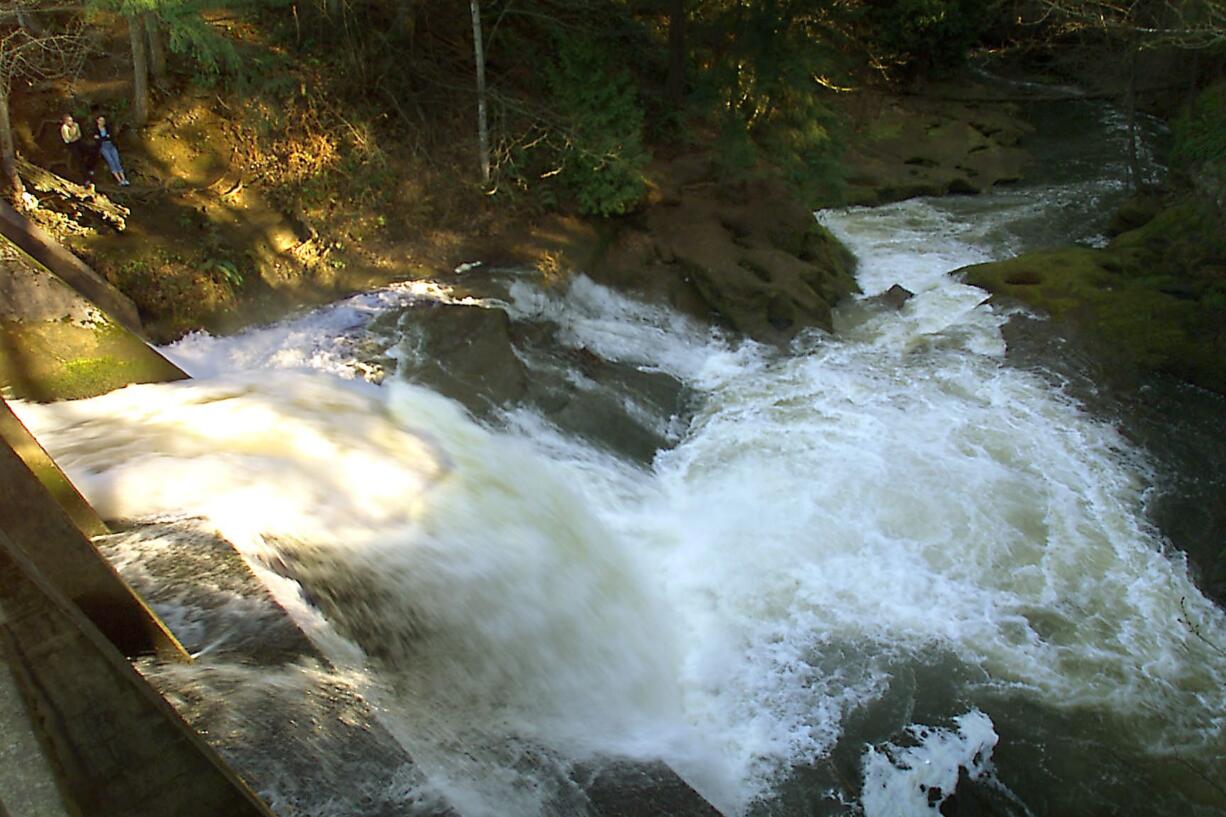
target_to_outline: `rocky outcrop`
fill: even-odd
[[[857,124],[845,161],[848,169],[843,199],[848,204],[874,205],[919,196],[982,193],[1022,178],[1030,156],[1020,145],[1030,127],[1024,123],[1014,105],[966,98],[978,92],[974,87],[958,86],[959,98],[944,97],[942,88],[929,89],[929,95],[868,98],[851,115]]]
[[[831,329],[831,307],[843,296],[859,290],[854,279],[854,258],[781,183],[763,180],[726,185],[717,184],[709,155],[697,153],[654,167],[656,190],[648,207],[635,218],[621,225],[588,271],[596,280],[652,300],[662,301],[683,312],[766,343],[784,344],[805,328]]]
[[[894,284],[884,292],[871,298],[867,299],[867,303],[883,307],[897,311],[902,309],[908,301],[914,297],[915,293],[898,284]]]
[[[1171,203],[1139,227],[1118,236],[1104,249],[1078,247],[1029,253],[1007,261],[972,266],[959,271],[968,282],[1002,296],[1018,299],[1074,326],[1106,363],[1140,372],[1161,372],[1226,395],[1226,266],[1226,245],[1221,228],[1222,217],[1210,202],[1184,200]],[[1116,220],[1126,224],[1132,216]]]
[[[480,417],[499,407],[510,406],[523,400],[528,388],[528,371],[515,353],[510,334],[511,321],[501,309],[426,301],[411,308],[400,316],[402,377],[418,382],[462,403]]]
[[[650,463],[656,452],[675,443],[666,430],[672,418],[684,415],[688,409],[689,391],[676,379],[662,372],[642,371],[630,364],[607,360],[585,348],[569,349],[556,339],[557,326],[547,321],[514,322],[497,306],[425,302],[410,307],[398,317],[396,331],[401,337],[396,363],[381,360],[381,366],[394,365],[400,378],[420,383],[460,402],[477,417],[491,417],[501,410],[524,404],[536,410],[558,427],[640,463]]]

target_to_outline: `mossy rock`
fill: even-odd
[[[1189,274],[1160,274],[1153,263],[1155,247],[1136,236],[1111,249],[1074,248],[1031,253],[1010,260],[973,266],[960,271],[967,282],[995,293],[1022,301],[1058,319],[1071,323],[1092,340],[1107,363],[1168,374],[1226,395],[1226,287],[1198,285]],[[1165,241],[1173,236],[1161,233]]]
[[[1160,211],[1139,228],[1119,235],[1112,241],[1111,250],[1135,260],[1141,274],[1164,274],[1178,277],[1207,286],[1223,278],[1221,271],[1226,262],[1226,218],[1211,202],[1198,198],[1189,198],[1176,201]]]
[[[1153,220],[1162,211],[1163,203],[1161,196],[1150,194],[1139,194],[1131,197],[1120,206],[1112,216],[1107,231],[1108,235],[1115,236],[1141,228]]]
[[[854,254],[825,227],[815,223],[810,225],[804,237],[804,242],[798,257],[814,265],[821,273],[820,278],[806,281],[828,301],[834,303],[847,296],[860,291],[855,276],[857,260]]]
[[[858,141],[853,143],[846,159],[848,167],[842,203],[872,205],[914,197],[952,194],[977,194],[991,190],[995,185],[1015,182],[1022,178],[1030,155],[1019,146],[1023,134],[1031,128],[1008,106],[978,106],[952,100],[918,98],[896,100],[860,124]]]

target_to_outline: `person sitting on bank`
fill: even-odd
[[[112,135],[108,127],[105,116],[98,115],[96,119],[96,128],[94,134],[94,138],[97,149],[105,161],[116,180],[122,186],[130,186],[121,162],[119,153],[112,139]]]
[[[91,184],[94,177],[94,157],[90,145],[83,139],[80,127],[71,114],[67,114],[63,116],[60,132],[62,140],[68,149],[83,177],[84,183]]]

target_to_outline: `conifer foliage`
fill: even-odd
[[[637,88],[628,70],[617,64],[598,41],[566,37],[559,45],[557,61],[548,72],[552,106],[565,124],[560,178],[574,194],[581,212],[604,216],[624,214],[639,202],[644,192],[642,172],[649,158],[643,144],[644,115],[637,98]]]
[[[832,183],[840,149],[839,124],[830,100],[844,90],[882,81],[898,89],[959,65],[971,49],[986,42],[1054,40],[1099,29],[1131,50],[1164,47],[1200,50],[1218,60],[1226,41],[1226,0],[1142,0],[1129,4],[1101,0],[469,0],[50,0],[0,0],[0,91],[15,78],[73,74],[86,48],[118,50],[117,30],[125,23],[132,68],[130,118],[140,124],[150,113],[150,88],[167,83],[169,72],[195,84],[254,74],[249,92],[296,90],[313,111],[340,111],[329,123],[348,134],[377,134],[381,127],[413,142],[415,150],[462,150],[468,158],[467,173],[495,201],[506,196],[608,217],[632,213],[645,197],[644,176],[653,151],[676,151],[714,136],[719,167],[732,174],[774,173],[802,185]],[[14,154],[4,106],[0,106],[0,154],[9,165]],[[426,134],[447,131],[447,144],[430,146]],[[244,36],[233,39],[224,20],[236,21]],[[466,123],[462,147],[448,129]],[[89,36],[91,28],[106,29],[108,36]],[[355,138],[369,155],[370,138]],[[312,87],[308,75],[327,80]]]

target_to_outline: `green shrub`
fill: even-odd
[[[1219,209],[1226,208],[1226,79],[1209,86],[1194,98],[1174,123],[1171,154],[1171,164],[1176,173],[1185,177],[1202,196],[1216,203]]]
[[[643,175],[649,156],[643,145],[643,111],[637,100],[636,86],[628,71],[618,67],[604,46],[594,40],[581,38],[561,38],[556,63],[547,73],[552,107],[565,125],[560,178],[573,194],[582,212],[604,216],[623,214],[635,208],[642,200],[646,190]]]
[[[1173,133],[1172,158],[1175,162],[1186,167],[1219,160],[1226,157],[1226,81],[1218,81],[1197,95],[1174,124]]]
[[[877,56],[910,72],[919,72],[956,66],[962,63],[969,48],[977,41],[989,24],[998,4],[989,0],[871,0],[864,19],[868,26],[867,35]]]

